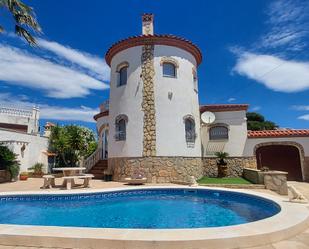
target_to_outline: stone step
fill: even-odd
[[[103,174],[104,172],[104,170],[96,169],[92,169],[88,172],[92,174],[98,174],[96,173],[100,174]]]
[[[107,166],[100,166],[96,165],[91,168],[93,169],[107,169]]]
[[[104,175],[102,174],[92,174],[94,175],[94,179],[102,179],[103,181]]]

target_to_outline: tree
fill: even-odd
[[[247,118],[247,129],[250,130],[272,130],[278,128],[278,124],[277,126],[274,122],[265,120],[264,116],[258,113],[254,112],[248,112],[246,116]]]
[[[51,134],[49,140],[49,150],[57,154],[56,159],[56,166],[64,166],[72,167],[76,166],[79,161],[82,157],[87,157],[93,153],[97,149],[97,144],[94,133],[89,129],[85,127],[74,125],[61,126],[57,125],[51,129]]]
[[[7,147],[2,145],[0,145],[0,169],[4,169],[9,171],[11,175],[11,178],[15,179],[18,175],[19,174],[20,166],[19,162],[17,159],[17,155],[13,152]]]
[[[14,20],[15,24],[15,33],[20,36],[24,38],[30,45],[36,45],[36,41],[32,34],[31,35],[30,30],[34,31],[35,32],[41,32],[41,29],[36,19],[35,14],[32,8],[23,3],[21,0],[0,0],[0,8],[6,8],[11,14]],[[0,33],[4,31],[4,29],[0,24]]]

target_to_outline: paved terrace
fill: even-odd
[[[308,229],[304,231],[296,236],[290,238],[279,242],[267,245],[258,247],[249,247],[245,249],[309,249],[309,222],[308,224]],[[0,192],[25,191],[43,191],[39,188],[43,185],[43,179],[35,178],[31,178],[26,181],[21,181],[9,183],[4,183],[0,184]],[[130,188],[131,187],[123,183],[117,182],[106,182],[99,180],[92,180],[91,185],[92,189],[103,189],[119,187],[126,187]],[[293,185],[309,199],[309,183],[297,182],[289,182],[289,184]],[[25,247],[17,246],[8,246],[0,245],[0,249],[48,249],[41,247],[31,247],[23,246]],[[262,192],[275,195],[277,194],[268,190],[264,190],[258,189],[257,192]],[[61,185],[61,179],[56,179],[56,185]],[[157,186],[160,184],[146,184],[150,187],[152,185]],[[59,188],[55,188],[60,191],[66,191]],[[47,192],[50,190],[44,190]],[[174,184],[169,184],[170,186]],[[51,247],[47,248],[50,249]]]

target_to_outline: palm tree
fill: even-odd
[[[35,17],[35,14],[32,8],[23,3],[21,0],[0,0],[0,8],[6,8],[12,15],[14,19],[15,23],[15,33],[20,36],[24,38],[30,45],[36,45],[36,41],[35,39],[32,35],[29,30],[40,33],[41,29]],[[0,33],[4,31],[4,29],[0,24]]]

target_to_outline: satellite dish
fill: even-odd
[[[205,111],[207,112],[205,112],[201,114],[201,118],[202,122],[206,124],[210,124],[214,122],[215,120],[215,114],[211,112]]]

